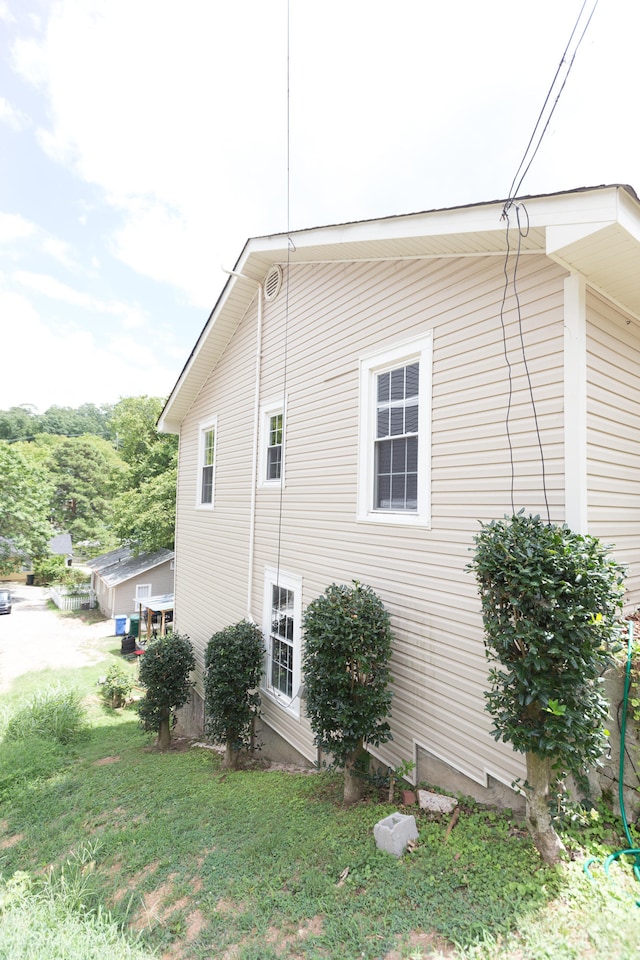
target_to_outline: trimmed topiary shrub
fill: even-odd
[[[145,697],[140,701],[139,708],[140,723],[145,730],[157,733],[157,747],[164,752],[169,748],[171,740],[171,731],[177,720],[176,711],[190,700],[193,684],[189,674],[195,669],[195,659],[191,643],[187,636],[174,633],[151,642],[141,659],[139,678],[140,684],[146,688]]]
[[[308,605],[303,620],[304,641],[303,670],[307,711],[317,746],[331,754],[335,765],[345,770],[344,801],[351,804],[361,798],[364,782],[362,774],[367,744],[377,746],[392,738],[387,718],[391,702],[389,663],[392,639],[388,614],[382,602],[370,587],[354,581],[352,586],[331,584],[323,594]]]
[[[561,845],[548,811],[551,782],[569,772],[579,774],[598,761],[603,752],[608,706],[603,693],[602,674],[611,661],[612,646],[620,639],[620,612],[624,591],[624,569],[596,537],[578,535],[565,526],[543,523],[539,517],[520,514],[483,525],[475,540],[475,556],[470,566],[477,579],[482,606],[486,655],[491,664],[486,707],[492,718],[494,739],[511,743],[516,750],[526,754],[527,766],[526,796],[528,825],[538,850],[547,862],[555,862],[561,851]]]
[[[261,701],[258,689],[264,661],[264,644],[262,632],[256,625],[244,620],[213,635],[208,645],[205,658],[205,674],[204,679],[206,719],[205,724],[207,733],[214,743],[225,745],[226,749],[223,763],[225,767],[236,768],[239,762],[240,752],[251,745],[254,726]]]

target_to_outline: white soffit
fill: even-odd
[[[516,209],[510,208],[510,231],[502,218],[503,202],[398,216],[384,219],[327,226],[248,240],[234,269],[260,285],[273,265],[333,262],[381,261],[393,259],[501,255],[508,249],[513,253],[518,243]],[[519,244],[521,253],[546,255],[572,273],[581,273],[589,284],[640,318],[640,206],[629,190],[620,186],[610,186],[524,199],[525,212],[520,208],[520,224],[523,229]],[[256,284],[230,276],[162,412],[158,426],[162,432],[179,432],[180,425],[257,294]]]
[[[547,253],[554,260],[574,273],[584,276],[588,284],[608,297],[633,315],[640,317],[640,208],[624,190],[618,188],[613,195],[602,192],[610,198],[607,211],[602,210],[602,218],[579,223],[560,224],[547,227]]]

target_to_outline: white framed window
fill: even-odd
[[[284,484],[284,470],[285,462],[284,455],[285,433],[285,407],[282,400],[261,404],[260,415],[261,432],[260,439],[259,480],[260,486],[270,486],[279,487]]]
[[[151,592],[152,584],[136,584],[136,595],[135,600],[137,601],[144,600],[152,596]]]
[[[360,363],[360,422],[358,484],[358,520],[370,522],[430,526],[431,399],[432,387],[432,336],[430,332],[417,340],[399,345],[380,354],[362,359]]]
[[[301,659],[302,581],[300,577],[285,573],[274,568],[267,568],[265,572],[264,591],[264,628],[266,659],[263,682],[265,691],[283,707],[296,716],[300,713]]]
[[[217,418],[215,417],[200,424],[199,431],[198,468],[196,502],[197,508],[212,509],[214,504],[215,469],[217,450]]]

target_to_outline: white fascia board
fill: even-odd
[[[610,219],[605,221],[584,223],[572,223],[550,226],[546,230],[546,253],[551,257],[572,244],[592,235],[605,228],[614,224],[616,220]]]
[[[640,205],[630,196],[628,192],[620,189],[617,196],[618,204],[618,221],[623,228],[640,244]]]
[[[345,243],[361,243],[417,237],[448,236],[452,234],[475,234],[505,229],[505,221],[501,219],[505,201],[494,201],[475,205],[384,217],[378,219],[315,227],[296,232],[258,237],[248,242],[239,261],[247,264],[258,253],[267,253],[285,260],[289,254],[292,262],[299,261],[301,253],[308,247],[338,246]],[[640,213],[640,207],[622,187],[613,186],[581,190],[570,193],[527,198],[516,202],[526,208],[529,222],[532,227],[569,227],[586,225],[586,234],[618,220],[621,203],[637,221]]]
[[[565,210],[563,222],[550,219],[546,230],[546,253],[556,259],[561,260],[561,251],[571,245],[613,225],[618,224],[628,233],[631,239],[640,242],[640,205],[630,195],[628,191],[620,187],[598,190],[591,197],[591,202],[576,206],[569,220],[569,211]]]

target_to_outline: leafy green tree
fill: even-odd
[[[112,408],[109,404],[98,407],[93,404],[87,403],[77,408],[54,406],[49,407],[38,419],[38,432],[70,437],[86,434],[109,438],[109,422],[111,415]]]
[[[206,729],[214,743],[226,745],[224,767],[237,768],[241,749],[250,746],[254,723],[261,700],[258,690],[264,657],[264,646],[262,632],[256,625],[246,620],[215,633],[209,642],[206,653],[204,685],[205,689]]]
[[[0,573],[5,574],[12,572],[19,563],[25,560],[43,555],[48,552],[48,543],[53,533],[49,520],[50,487],[47,475],[42,469],[30,462],[16,449],[4,441],[0,441]]]
[[[59,529],[69,532],[76,541],[100,541],[105,549],[113,543],[113,536],[109,532],[106,525],[109,502],[125,467],[110,443],[100,438],[89,435],[75,438],[67,438],[54,448],[49,464],[54,483],[54,492],[52,500],[52,513],[54,521]]]
[[[41,433],[34,436],[33,440],[27,441],[18,441],[11,445],[17,450],[31,463],[48,471],[52,460],[54,451],[66,439],[60,436]]]
[[[140,683],[146,688],[146,694],[139,706],[140,722],[144,729],[157,734],[157,746],[162,751],[167,751],[171,742],[171,731],[177,720],[176,711],[189,701],[193,685],[190,674],[195,668],[195,659],[192,646],[188,637],[180,634],[172,634],[156,640],[149,644],[142,658],[139,676]]]
[[[133,545],[135,549],[151,551],[164,547],[171,549],[174,543],[175,515],[177,479],[177,437],[158,434],[156,424],[164,404],[162,398],[142,396],[122,399],[114,406],[110,422],[110,428],[116,440],[118,451],[129,468],[121,480],[119,495],[113,501],[109,522],[121,542]]]
[[[140,396],[121,399],[114,407],[108,424],[119,454],[129,467],[126,487],[136,489],[144,481],[161,474],[175,465],[178,439],[175,435],[160,435],[157,430],[157,422],[165,402],[157,397]]]
[[[392,738],[387,720],[391,702],[389,665],[392,639],[388,614],[382,602],[370,587],[354,581],[352,586],[331,584],[324,593],[309,604],[304,615],[304,643],[303,670],[306,693],[306,709],[317,745],[332,755],[335,764],[345,769],[344,801],[351,804],[361,798],[364,782],[361,776],[367,744],[377,746]]]
[[[476,576],[482,604],[486,653],[490,664],[487,709],[493,719],[495,739],[511,743],[515,750],[525,753],[527,766],[526,792],[528,825],[536,846],[545,861],[551,863],[558,859],[563,847],[550,819],[549,804],[552,783],[568,771],[578,775],[601,758],[604,744],[604,725],[608,710],[600,679],[620,634],[619,616],[624,593],[624,569],[596,537],[578,535],[565,526],[543,523],[540,518],[521,514],[482,525],[470,568]]]
[[[174,545],[177,477],[177,466],[174,464],[167,467],[166,471],[141,483],[137,489],[126,490],[115,497],[112,501],[109,514],[111,528],[121,542],[133,545],[136,550],[152,552],[162,548],[172,549]]]
[[[58,583],[63,582],[67,568],[64,557],[59,555],[49,555],[49,556],[38,558],[33,562],[34,582],[38,585],[48,586],[54,583]]]
[[[28,439],[38,432],[38,418],[34,407],[30,405],[12,406],[7,410],[0,411],[0,439],[13,440]]]

